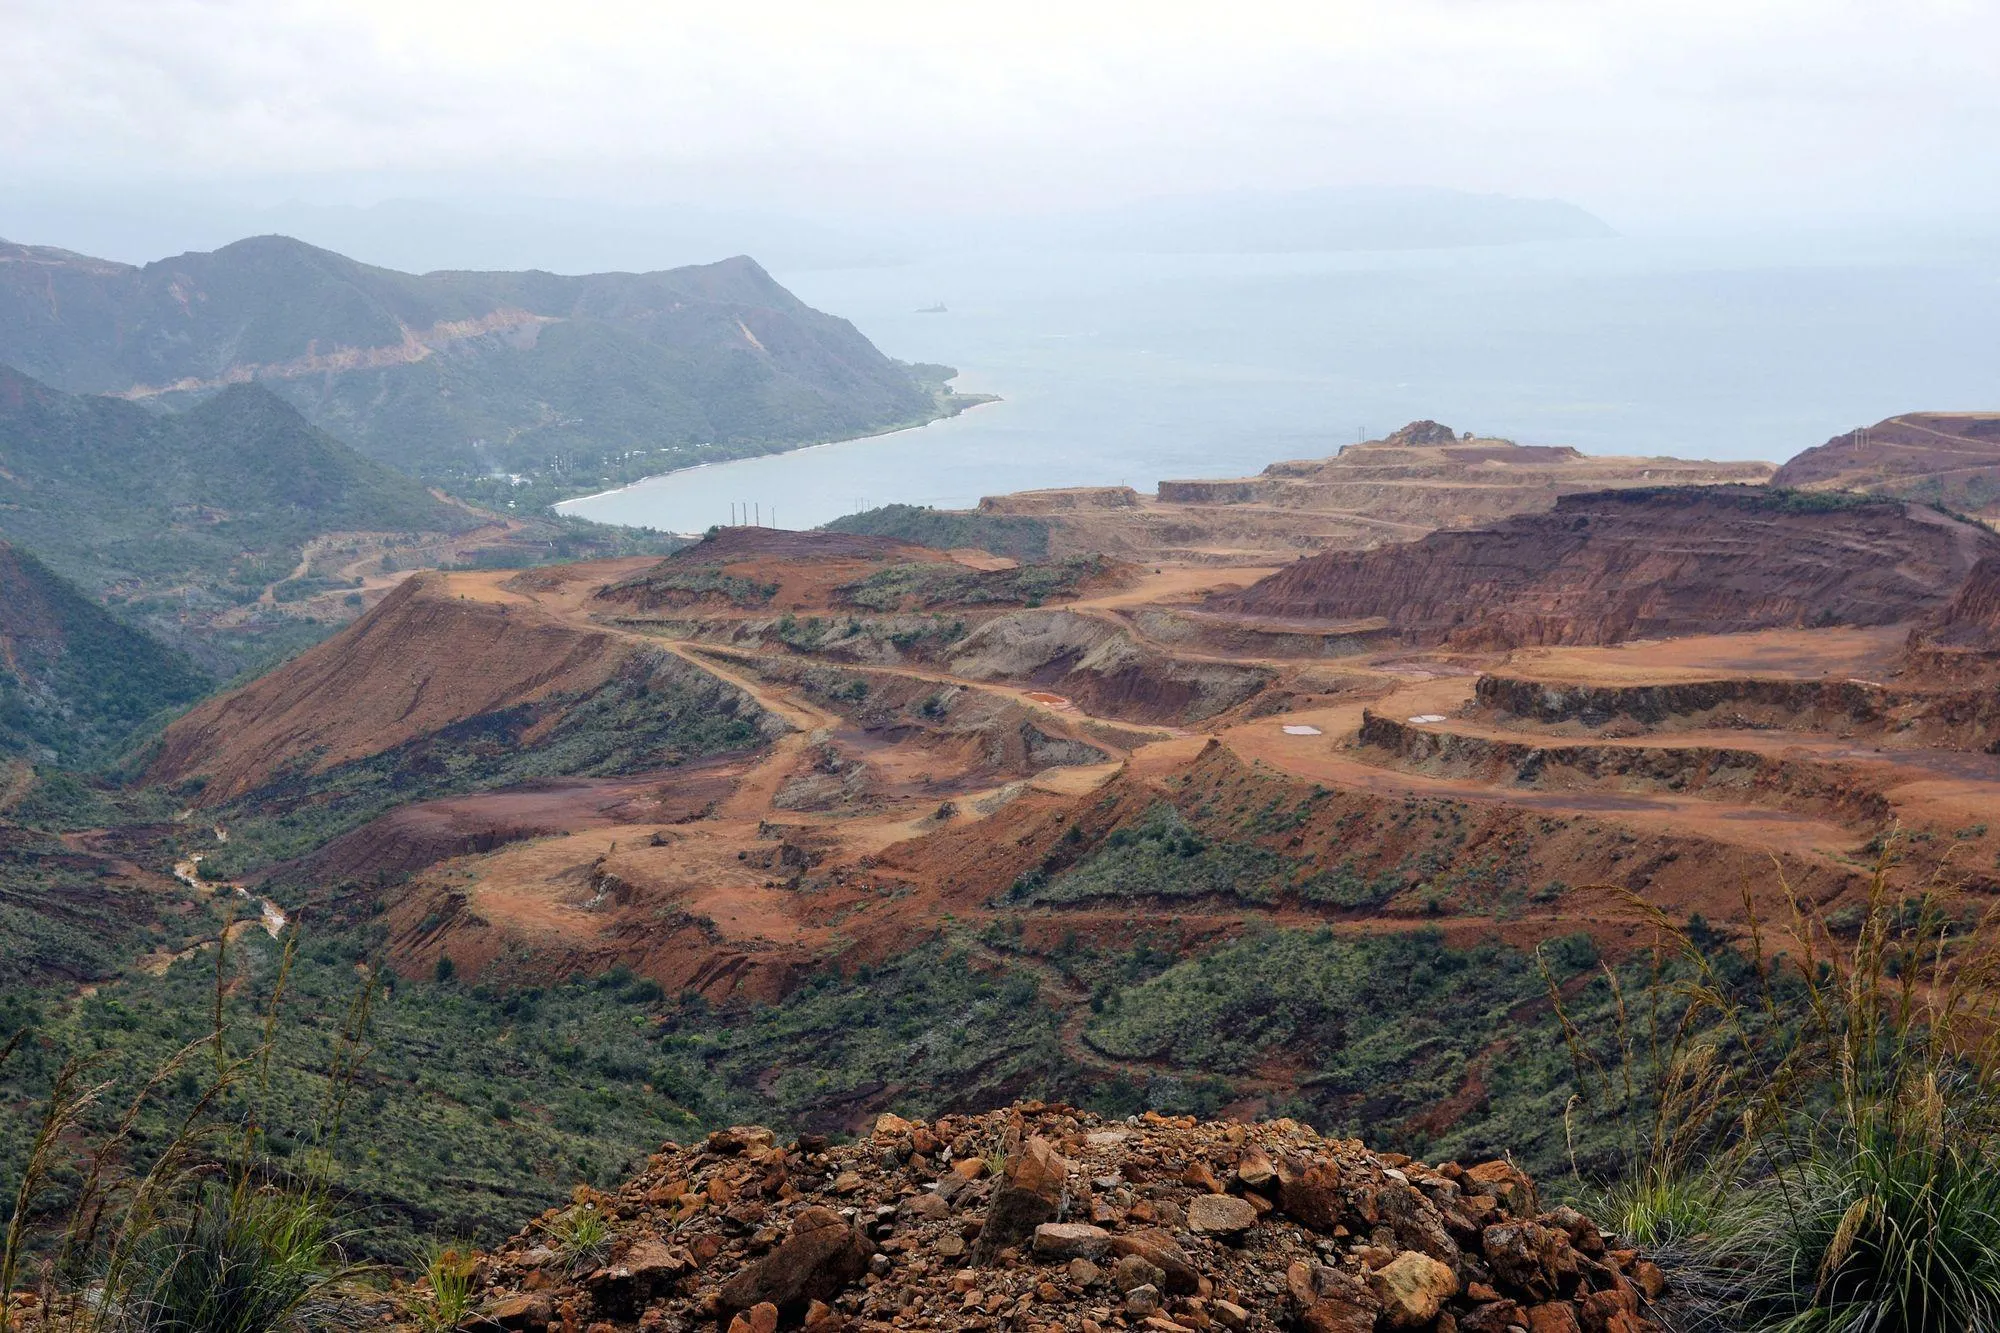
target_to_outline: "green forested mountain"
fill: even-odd
[[[437,499],[418,482],[370,460],[312,426],[283,401],[257,385],[233,386],[181,414],[165,414],[119,399],[66,394],[0,365],[0,534],[33,548],[90,591],[134,594],[212,580],[261,588],[274,561],[288,568],[305,541],[326,531],[461,531],[477,525],[479,516]]]
[[[539,272],[439,272],[419,276],[374,268],[284,237],[264,236],[135,268],[53,249],[0,243],[0,359],[67,391],[117,394],[181,407],[231,383],[254,380],[286,398],[311,420],[379,460],[463,488],[494,472],[582,477],[642,471],[913,424],[950,410],[935,367],[909,367],[888,359],[846,321],[807,307],[748,258],[652,273],[563,276]]]
[[[199,698],[212,684],[189,660],[142,632],[121,623],[28,553],[0,540],[0,755],[24,755],[37,760],[86,761],[112,749],[158,711]]]

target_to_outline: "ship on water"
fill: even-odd
[[[914,313],[935,314],[947,313],[947,306],[941,301],[929,306],[918,308]]]

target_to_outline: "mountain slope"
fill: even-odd
[[[284,402],[257,385],[234,386],[180,415],[163,415],[127,401],[65,394],[0,366],[0,536],[28,545],[91,594],[114,599],[173,633],[231,606],[254,600],[266,586],[291,574],[306,543],[328,531],[459,532],[479,525],[480,515],[433,497],[420,483],[369,460],[313,427]]]
[[[1915,504],[1837,495],[1811,495],[1753,487],[1674,487],[1565,496],[1550,513],[1515,516],[1484,530],[1436,532],[1414,543],[1306,558],[1242,591],[1211,598],[1212,608],[1260,616],[1320,620],[1382,619],[1409,641],[1512,644],[1612,644],[1627,639],[1819,624],[1883,625],[1918,619],[1947,603],[1981,557],[2000,552],[2000,536]]]
[[[417,276],[371,267],[284,237],[265,236],[134,268],[51,249],[0,243],[0,358],[67,390],[178,402],[246,379],[263,383],[369,455],[431,477],[468,484],[496,469],[575,476],[639,449],[649,470],[918,422],[941,411],[915,371],[886,358],[847,322],[807,307],[748,258],[645,274],[435,273]]]
[[[0,753],[24,753],[35,759],[84,760],[113,747],[159,710],[193,701],[208,690],[210,683],[188,660],[147,635],[121,624],[28,553],[0,540]]]
[[[1906,413],[1839,436],[1795,456],[1772,478],[1775,485],[1809,490],[1842,489],[1894,496],[1943,506],[1991,519],[2000,519],[2000,413]]]

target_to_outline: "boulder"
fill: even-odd
[[[813,1299],[829,1301],[864,1275],[874,1244],[830,1209],[814,1206],[802,1210],[794,1220],[789,1236],[778,1248],[722,1285],[719,1295],[723,1308],[741,1311],[766,1301],[780,1308],[801,1307]]]
[[[521,1295],[501,1300],[490,1307],[482,1314],[470,1316],[459,1325],[461,1329],[504,1330],[508,1333],[543,1333],[552,1322],[554,1310],[548,1298],[538,1295]]]
[[[1352,1200],[1339,1167],[1331,1162],[1313,1161],[1282,1161],[1277,1168],[1279,1205],[1285,1213],[1308,1228],[1316,1231],[1329,1232],[1348,1214]]]
[[[647,1234],[630,1243],[621,1261],[591,1273],[585,1282],[599,1311],[612,1319],[634,1319],[638,1310],[658,1295],[666,1295],[680,1277],[696,1268],[693,1256],[685,1249],[668,1246],[656,1236]]]
[[[1628,1286],[1623,1288],[1596,1292],[1585,1295],[1578,1303],[1578,1318],[1585,1333],[1616,1333],[1637,1316],[1638,1304],[1636,1291]]]
[[[1457,1293],[1460,1284],[1452,1268],[1425,1254],[1410,1250],[1402,1253],[1387,1265],[1367,1275],[1368,1284],[1382,1306],[1381,1320],[1390,1329],[1414,1329],[1427,1327],[1435,1320],[1445,1301]]]
[[[1526,1312],[1528,1333],[1582,1333],[1573,1308],[1568,1302],[1550,1302],[1529,1307]]]
[[[1253,1147],[1245,1151],[1236,1166],[1235,1177],[1246,1189],[1266,1194],[1277,1185],[1277,1171],[1269,1158],[1262,1150]]]
[[[1162,1271],[1165,1276],[1165,1291],[1179,1295],[1195,1294],[1199,1287],[1199,1273],[1187,1254],[1167,1231],[1154,1228],[1135,1232],[1115,1235],[1110,1240],[1111,1252],[1120,1256],[1135,1256]]]
[[[1003,1249],[1020,1246],[1031,1237],[1036,1227],[1057,1218],[1064,1200],[1071,1165],[1046,1139],[1036,1136],[1026,1139],[1018,1153],[1012,1155],[995,1190],[975,1250],[975,1263],[989,1264]]]
[[[767,1148],[775,1144],[775,1135],[769,1129],[759,1126],[735,1126],[712,1132],[707,1139],[708,1151],[720,1155],[737,1155],[754,1146]]]
[[[1329,1266],[1303,1260],[1293,1262],[1287,1269],[1285,1287],[1299,1326],[1309,1333],[1375,1333],[1378,1314],[1376,1299],[1366,1286],[1351,1275]]]
[[[1382,1219],[1390,1225],[1400,1246],[1406,1249],[1415,1250],[1449,1267],[1456,1267],[1460,1257],[1460,1249],[1449,1233],[1442,1213],[1425,1195],[1411,1185],[1391,1180],[1377,1192],[1376,1204]]]
[[[1186,1223],[1189,1230],[1199,1235],[1238,1237],[1255,1225],[1259,1216],[1257,1208],[1240,1198],[1220,1193],[1197,1195],[1186,1207]]]
[[[737,1315],[729,1325],[728,1333],[776,1333],[779,1321],[779,1311],[775,1305],[764,1301]]]
[[[1046,1223],[1037,1227],[1033,1233],[1032,1250],[1036,1258],[1050,1262],[1061,1262],[1075,1259],[1092,1260],[1102,1257],[1110,1248],[1111,1237],[1107,1231],[1094,1225],[1075,1223]]]
[[[1517,1217],[1533,1217],[1537,1210],[1536,1194],[1532,1179],[1508,1162],[1496,1159],[1467,1169],[1465,1176],[1471,1187],[1470,1192],[1492,1195],[1502,1207]]]
[[[1573,1257],[1562,1234],[1533,1222],[1511,1222],[1491,1225],[1483,1229],[1481,1247],[1487,1263],[1501,1286],[1534,1299],[1544,1300],[1556,1294],[1563,1267],[1563,1255]]]
[[[1502,1299],[1479,1304],[1467,1313],[1460,1314],[1457,1318],[1459,1333],[1505,1333],[1510,1328],[1526,1328],[1526,1316],[1521,1306],[1514,1301]]]

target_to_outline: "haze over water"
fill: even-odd
[[[915,431],[676,473],[563,506],[581,517],[688,532],[729,521],[732,501],[754,502],[785,528],[812,527],[848,511],[894,502],[968,508],[984,495],[1041,487],[1123,483],[1148,491],[1162,478],[1248,474],[1278,459],[1320,456],[1420,417],[1528,443],[1573,445],[1589,453],[1779,460],[1844,430],[1906,410],[2000,406],[2000,363],[1991,312],[2000,307],[2000,244],[1989,238],[1790,237],[1766,240],[1613,240],[1428,251],[1258,255],[985,254],[952,256],[904,266],[776,274],[806,302],[850,319],[890,356],[957,365],[960,390],[1000,393],[1005,400]],[[916,313],[943,301],[947,314]]]

